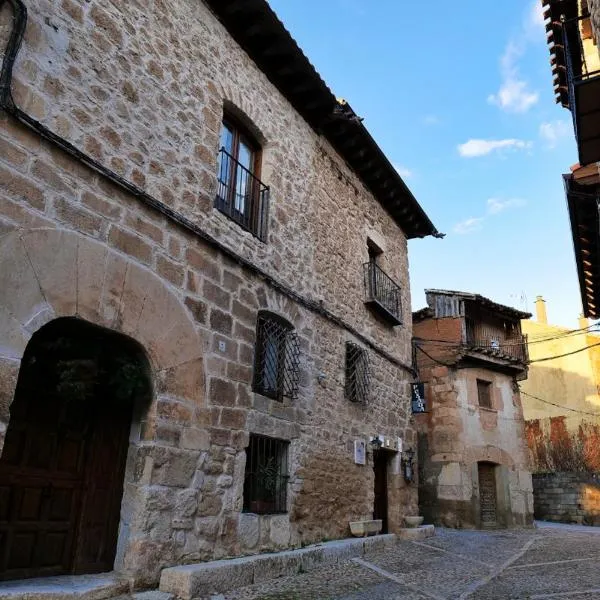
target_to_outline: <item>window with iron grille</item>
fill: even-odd
[[[218,183],[215,201],[215,207],[261,240],[266,241],[268,213],[269,188],[260,181],[261,152],[259,146],[237,121],[226,116],[222,122],[217,168]]]
[[[260,311],[258,315],[253,387],[254,391],[273,399],[281,401],[284,396],[293,399],[297,398],[299,375],[299,343],[297,334],[291,324],[279,315],[265,311]]]
[[[493,408],[492,404],[491,389],[491,382],[479,379],[477,379],[477,384],[478,402],[479,406],[487,408]]]
[[[351,342],[346,342],[345,373],[345,396],[349,401],[366,404],[369,397],[370,378],[368,354],[365,349]]]
[[[246,450],[246,461],[244,485],[244,511],[261,514],[287,513],[288,454],[289,442],[283,440],[251,434],[249,444]]]

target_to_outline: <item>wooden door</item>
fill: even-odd
[[[74,573],[86,573],[103,572],[112,570],[115,556],[127,450],[131,418],[131,406],[127,404],[97,402],[93,423],[88,442],[89,448],[82,485],[82,498],[73,569]]]
[[[0,462],[0,580],[77,573],[112,571],[116,548],[117,532],[132,406],[126,402],[123,406],[97,398],[68,401],[58,395],[43,394],[39,385],[28,388],[20,382],[11,410],[11,417]]]
[[[387,479],[388,453],[383,450],[375,450],[373,453],[374,469],[374,494],[375,492],[373,518],[382,520],[382,529],[381,533],[387,533],[388,529],[388,498]]]
[[[488,463],[478,463],[480,509],[481,523],[483,527],[493,527],[497,526],[497,503],[495,465]]]

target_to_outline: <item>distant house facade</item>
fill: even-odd
[[[523,411],[525,419],[528,441],[533,460],[532,467],[537,472],[576,471],[600,472],[600,347],[600,336],[593,329],[587,318],[581,316],[577,331],[548,323],[546,301],[539,295],[536,301],[536,318],[522,321],[521,326],[528,339],[528,351],[531,361],[528,379],[521,384]]]
[[[336,99],[264,0],[220,0],[200,2],[77,2],[70,0],[9,0],[0,11],[4,64],[1,92],[0,183],[0,580],[115,570],[139,587],[155,585],[166,566],[288,548],[349,535],[349,521],[379,518],[388,532],[402,527],[404,515],[417,513],[417,488],[401,476],[402,449],[415,449],[417,435],[410,415],[411,325],[407,241],[438,232],[349,105]]]
[[[532,487],[521,402],[517,382],[527,376],[528,357],[525,339],[521,331],[520,320],[530,315],[493,302],[479,295],[445,290],[426,290],[427,307],[413,314],[414,355],[419,381],[424,383],[425,413],[416,416],[419,439],[419,507],[426,520],[449,527],[484,528],[527,526],[532,524],[533,512]]]

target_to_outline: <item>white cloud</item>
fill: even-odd
[[[494,215],[504,211],[511,208],[515,208],[519,207],[524,206],[526,202],[522,199],[518,198],[513,198],[504,200],[496,198],[489,198],[487,201],[487,209],[489,215]]]
[[[500,67],[502,78],[501,86],[496,94],[491,94],[488,98],[489,102],[498,106],[503,110],[507,112],[521,113],[526,112],[539,101],[539,93],[530,90],[528,82],[521,77],[517,65],[519,60],[524,52],[523,45],[511,40],[508,43],[504,53],[500,61]]]
[[[470,158],[484,156],[496,151],[512,149],[526,149],[531,147],[531,142],[512,138],[510,139],[495,140],[475,139],[471,139],[457,147],[459,153],[461,157]]]
[[[454,232],[461,235],[467,234],[481,229],[481,225],[484,219],[483,217],[475,218],[477,217],[471,217],[458,223],[454,226]]]
[[[410,169],[401,165],[397,164],[393,164],[394,167],[398,173],[402,178],[409,178],[413,176],[414,172]]]
[[[436,115],[426,115],[423,119],[423,123],[426,125],[434,125],[439,124],[440,120]]]
[[[542,3],[538,0],[533,0],[525,20],[524,27],[526,32],[536,36],[543,35],[542,33],[545,25],[544,20],[544,9]]]
[[[519,32],[510,39],[500,60],[501,83],[497,93],[488,95],[488,102],[496,105],[505,112],[522,113],[526,112],[539,101],[539,92],[530,89],[529,83],[521,74],[519,68],[519,62],[525,53],[527,46],[531,43],[545,40],[544,29],[543,7],[539,0],[534,0],[529,6],[523,18]]]
[[[560,140],[572,134],[572,130],[570,124],[563,120],[556,120],[551,122],[544,122],[540,124],[539,131],[540,138],[543,140],[548,148],[555,148]]]
[[[523,206],[526,204],[525,200],[518,198],[503,199],[495,198],[489,198],[486,203],[486,213],[480,217],[470,217],[456,224],[453,229],[454,233],[461,235],[469,234],[481,230],[484,222],[496,215],[506,210]]]

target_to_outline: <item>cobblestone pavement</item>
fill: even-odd
[[[547,599],[600,600],[600,529],[563,526],[531,530],[486,532],[437,529],[436,536],[421,542],[399,542],[393,550],[370,554],[361,559],[354,559],[329,567],[244,588],[215,598],[223,600],[443,600]]]

